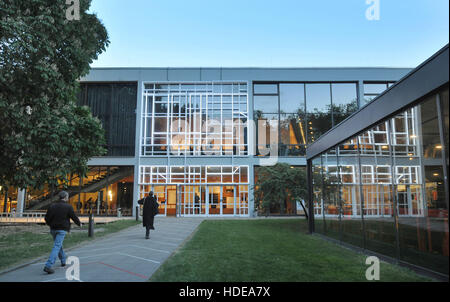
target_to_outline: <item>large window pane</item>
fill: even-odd
[[[430,159],[435,158],[442,158],[442,151],[443,147],[440,140],[437,108],[436,97],[435,95],[425,102],[420,106],[421,117],[422,143],[423,154],[424,158]]]
[[[361,149],[360,155],[361,165],[360,170],[362,181],[362,189],[364,224],[366,243],[366,248],[373,251],[393,257],[397,257],[396,242],[396,236],[393,203],[392,185],[391,168],[392,164],[390,156],[390,147],[387,142],[388,136],[386,123],[382,122],[368,131],[358,136]],[[384,138],[379,143],[375,143],[374,137],[378,134]]]
[[[300,116],[293,114],[289,115],[281,114],[280,127],[280,136],[279,155],[282,156],[304,156],[306,149],[306,124],[305,119]]]
[[[271,145],[278,144],[278,137],[279,125],[278,114],[262,114],[255,120],[255,124],[257,128],[256,149],[256,154],[259,156],[270,156],[270,151]]]
[[[305,97],[304,84],[280,84],[280,113],[303,113],[305,109],[305,100],[304,102]]]
[[[254,87],[254,94],[278,94],[278,85],[276,84],[255,84]]]
[[[308,114],[307,116],[308,126],[308,143],[312,143],[322,135],[328,131],[332,126],[331,103],[330,84],[306,84],[306,106]]]
[[[331,118],[331,101],[330,88],[330,84],[306,84],[306,104],[307,112],[320,112],[330,114],[330,120]]]
[[[360,194],[359,173],[357,142],[357,138],[355,137],[345,142],[338,147],[338,151],[340,194],[340,199],[342,208],[341,219],[341,237],[343,241],[361,247],[363,246],[363,238],[361,212]]]
[[[380,94],[386,90],[387,88],[387,83],[367,83],[369,84],[364,84],[364,93],[367,94]]]
[[[278,104],[278,96],[254,96],[254,110],[256,111],[260,111],[263,113],[276,113],[279,111]]]
[[[313,142],[332,128],[332,123],[331,114],[323,112],[316,112],[307,114],[307,132],[308,144],[313,143]]]
[[[398,206],[399,224],[400,256],[402,260],[432,269],[443,273],[448,274],[448,211],[445,197],[444,172],[441,160],[434,160],[442,158],[443,149],[439,130],[436,94],[411,110],[406,110],[413,113],[412,119],[419,125],[419,132],[423,134],[416,142],[421,141],[423,146],[423,158],[412,156],[406,159],[401,154],[395,153],[394,159],[396,175],[395,180],[396,193]]]
[[[323,154],[322,159],[324,172],[323,183],[323,208],[325,219],[324,231],[326,235],[340,240],[340,212],[341,212],[339,196],[339,179],[336,153],[334,148]]]
[[[345,119],[358,110],[357,95],[356,84],[348,83],[341,83],[337,84],[333,83],[332,86],[332,93],[333,113],[334,125],[338,124]]]
[[[324,233],[324,211],[323,188],[323,169],[321,161],[321,154],[312,160],[312,177],[311,181],[313,186],[312,191],[313,194],[312,199],[314,210],[315,232]]]

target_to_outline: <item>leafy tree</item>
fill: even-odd
[[[69,7],[65,1],[45,0],[1,0],[0,5],[0,185],[6,186],[40,188],[46,183],[55,184],[58,180],[64,180],[64,176],[74,172],[84,174],[87,169],[86,165],[89,158],[104,154],[105,150],[101,146],[104,142],[104,133],[100,121],[92,116],[89,108],[78,106],[76,95],[79,89],[78,79],[89,72],[89,66],[106,48],[109,43],[107,31],[95,14],[88,13],[91,0],[80,0],[80,20],[68,20],[65,13]]]
[[[307,186],[307,177],[305,168],[291,168],[291,166],[285,163],[278,163],[273,166],[258,167],[258,171],[257,180],[254,186],[255,206],[258,209],[263,212],[269,213],[271,207],[279,207],[281,213],[286,213],[287,202],[293,203],[300,200],[307,200],[308,193]]]

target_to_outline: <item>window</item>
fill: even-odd
[[[163,155],[182,156],[217,156],[234,155],[239,156],[246,155],[248,147],[247,140],[248,99],[246,83],[212,83],[206,82],[198,84],[182,83],[158,84],[145,84],[143,94],[143,112],[141,118],[142,123],[141,144],[141,156]]]
[[[255,84],[254,87],[254,94],[278,94],[278,85],[276,84]]]
[[[280,113],[304,113],[305,107],[305,95],[304,84],[280,84]]]
[[[259,111],[263,113],[278,113],[279,109],[278,102],[278,96],[256,96],[255,94],[254,99],[254,107],[255,111]]]
[[[394,82],[364,82],[364,99],[361,105],[363,105],[367,104],[377,97],[379,95],[394,84]]]

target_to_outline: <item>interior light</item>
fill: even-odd
[[[442,149],[442,145],[436,145],[436,147],[434,148],[438,149]]]
[[[439,173],[433,173],[433,176],[439,176]]]
[[[414,159],[411,157],[408,159],[411,161]]]
[[[382,149],[388,149],[388,146],[384,145],[383,147],[382,145]]]
[[[411,135],[410,138],[415,139],[413,138],[417,138],[417,135]]]

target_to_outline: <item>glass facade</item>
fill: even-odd
[[[161,84],[144,84],[142,104],[143,108],[141,118],[141,156],[244,156],[248,154],[247,130],[248,104],[247,83],[226,83],[204,82],[200,84],[177,83]]]
[[[444,177],[448,167],[448,87],[411,107],[337,146],[317,156],[310,161],[312,172],[312,199],[315,217],[315,231],[351,244],[386,255],[448,275],[448,249],[449,245],[448,220],[448,188]]]
[[[165,215],[187,216],[196,215],[221,215],[248,216],[248,166],[224,166],[215,165],[213,166],[140,166],[140,180],[139,180],[141,199],[152,190],[156,196],[160,205],[160,214]]]
[[[17,207],[17,197],[18,193],[17,188],[11,187],[5,188],[7,187],[1,186],[0,187],[0,212],[5,213],[10,213],[14,211]]]
[[[258,121],[263,122],[263,127],[258,127],[257,136],[257,156],[266,156],[266,152],[258,151],[265,149],[269,143],[278,143],[279,156],[305,156],[307,144],[314,142],[320,136],[345,119],[358,109],[357,94],[357,83],[280,83],[262,84],[254,83],[254,116],[255,124],[258,125]],[[270,135],[268,130],[266,134],[260,132],[264,130],[264,125],[277,133]],[[271,119],[271,123],[265,121]]]
[[[40,190],[26,189],[27,194],[24,201],[25,209],[37,210],[44,209],[49,205],[46,201],[51,200],[52,196],[61,190],[66,190],[69,194],[69,202],[78,215],[86,215],[92,213],[98,216],[117,216],[118,210],[122,216],[130,216],[132,213],[134,176],[133,172],[134,170],[133,166],[90,166],[85,177],[81,177],[77,174],[67,175],[65,182],[59,182],[58,186],[52,188],[47,185]],[[35,207],[45,203],[44,207]]]

